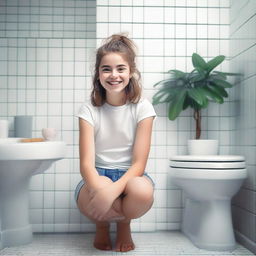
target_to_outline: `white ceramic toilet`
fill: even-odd
[[[183,189],[186,195],[186,199],[181,228],[183,233],[199,248],[210,250],[233,250],[236,246],[232,222],[231,211],[231,198],[237,193],[241,186],[247,175],[245,160],[243,156],[222,155],[205,155],[201,156],[193,155],[173,156],[170,161],[170,171],[171,181],[176,185]]]

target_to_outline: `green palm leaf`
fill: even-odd
[[[157,104],[164,102],[167,100],[171,101],[176,95],[177,94],[184,88],[176,87],[171,88],[163,87],[153,96],[153,103],[154,105]]]
[[[200,68],[204,70],[207,70],[207,65],[203,58],[198,54],[197,53],[193,53],[192,58],[192,62],[194,67],[196,68]]]
[[[186,72],[183,72],[179,70],[170,70],[167,72],[171,74],[176,78],[184,78],[186,76]]]
[[[233,86],[233,85],[226,81],[224,80],[216,79],[210,82],[213,83],[215,85],[217,85],[224,88],[232,88]]]
[[[177,95],[171,103],[169,107],[169,111],[168,116],[170,120],[175,120],[176,118],[180,113],[183,109],[183,105],[186,97],[187,91],[188,90],[181,90],[179,94],[177,94]]]
[[[223,99],[220,95],[219,97],[219,94],[214,91],[213,91],[206,86],[207,87],[202,87],[201,90],[204,91],[205,96],[209,99],[214,101],[220,104],[223,103]]]
[[[224,102],[222,93],[223,93],[220,89],[220,87],[210,85],[206,85],[208,86],[206,87],[217,95],[219,96],[220,101],[218,103],[222,104]]]
[[[207,62],[207,71],[209,74],[212,70],[223,62],[225,58],[225,56],[221,55],[218,56]]]
[[[204,98],[202,94],[198,88],[193,88],[189,90],[188,91],[188,96],[190,97],[194,100],[201,106],[204,104]]]

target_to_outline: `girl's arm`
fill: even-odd
[[[92,125],[88,122],[80,118],[79,119],[79,143],[80,165],[80,171],[83,178],[85,179],[88,186],[93,188],[97,187],[97,179],[99,176],[97,171],[95,168],[95,152],[94,133],[94,129]]]
[[[132,177],[141,176],[143,175],[146,165],[150,149],[152,131],[153,121],[154,117],[149,117],[142,120],[138,123],[136,133],[132,156],[132,164],[131,166],[125,174],[117,181],[113,183],[117,191],[121,194],[124,190],[127,183]]]

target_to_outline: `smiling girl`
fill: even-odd
[[[110,222],[117,222],[117,234],[115,246],[115,250],[125,252],[135,248],[131,235],[130,223],[132,219],[138,218],[145,214],[151,207],[153,202],[153,191],[154,183],[145,170],[150,148],[153,120],[156,115],[153,107],[149,101],[141,96],[140,75],[135,62],[135,47],[132,41],[123,35],[112,35],[97,51],[93,82],[93,89],[91,95],[91,102],[82,105],[77,116],[79,117],[79,140],[80,162],[80,171],[83,178],[77,186],[75,193],[77,204],[81,212],[96,224],[96,233],[94,243],[95,248],[103,250],[113,250],[109,232]]]

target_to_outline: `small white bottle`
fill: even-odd
[[[8,120],[0,120],[0,138],[8,138]]]

